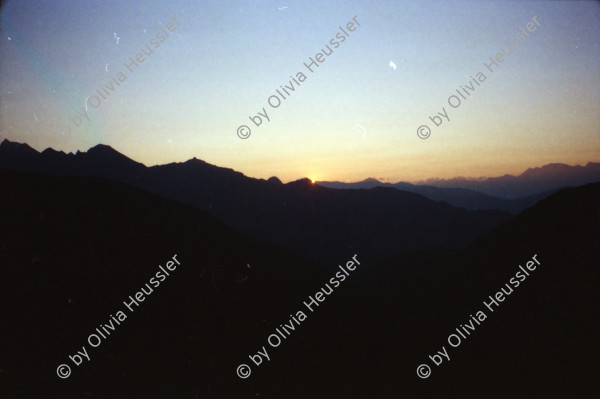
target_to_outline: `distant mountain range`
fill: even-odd
[[[600,181],[600,163],[589,162],[584,166],[570,166],[565,164],[555,163],[528,169],[518,176],[508,175],[488,178],[470,179],[459,177],[451,179],[429,179],[418,183],[444,188],[463,188],[478,191],[493,196],[510,199],[536,195],[541,193],[555,191],[562,188],[579,186],[590,183]]]
[[[504,210],[515,214],[534,205],[539,201],[562,188],[578,186],[594,182],[600,182],[600,163],[589,162],[585,167],[560,164],[549,164],[539,168],[529,169],[519,176],[506,175],[501,177],[476,179],[456,178],[447,180],[441,179],[431,179],[414,184],[403,182],[393,183],[384,183],[372,177],[360,182],[346,183],[334,181],[320,181],[316,183],[322,186],[337,189],[370,189],[376,187],[391,187],[401,190],[420,194],[430,199],[446,202],[455,206],[471,210],[480,209],[493,209]]]
[[[461,178],[447,179],[430,179],[413,184],[404,182],[393,183],[385,183],[373,178],[369,178],[360,182],[348,183],[333,181],[318,181],[317,184],[326,187],[338,189],[368,189],[376,187],[391,187],[401,190],[417,193],[434,200],[447,202],[453,205],[470,209],[499,209],[517,213],[533,205],[542,199],[562,188],[581,186],[588,183],[600,182],[600,163],[589,162],[586,166],[571,166],[563,164],[549,164],[539,168],[529,169],[518,176],[506,175],[501,177],[473,179]]]
[[[0,386],[4,397],[99,398],[381,398],[551,398],[592,397],[597,388],[598,328],[595,315],[600,304],[597,291],[600,281],[598,234],[600,227],[600,183],[559,191],[474,241],[467,249],[409,252],[374,264],[362,254],[372,243],[356,241],[330,266],[334,267],[356,253],[361,266],[312,313],[302,305],[330,279],[332,272],[274,245],[242,235],[198,209],[114,181],[87,177],[64,177],[0,170],[0,273],[0,295],[3,342],[0,351]],[[302,199],[293,206],[306,205],[320,216],[334,198],[350,220],[372,200],[385,211],[403,201],[405,211],[436,210],[440,218],[455,213],[469,222],[472,216],[489,217],[486,212],[469,212],[394,189],[332,190],[301,182],[284,186],[275,181],[257,186],[264,190],[268,183]],[[165,185],[164,176],[179,177],[184,184],[197,175],[198,184],[221,172],[219,180],[226,187],[239,184],[239,175],[194,161],[146,172],[105,147],[70,157],[77,164],[100,165],[108,171],[120,162],[127,174],[136,170],[141,181],[154,177]],[[174,252],[182,264],[133,313],[126,310],[122,302],[135,293]],[[492,312],[483,305],[535,254],[542,264]],[[300,308],[309,316],[276,349],[268,345],[267,339]],[[89,348],[87,336],[121,309],[128,317],[96,348]],[[454,348],[446,339],[480,309],[488,316]],[[387,225],[363,224],[367,219],[357,214],[353,230],[364,230],[378,239]],[[67,358],[85,345],[91,358],[76,368]],[[445,345],[450,359],[436,368],[428,358]],[[248,359],[265,345],[271,359],[257,367]],[[252,365],[252,375],[244,381],[236,376],[236,367],[243,362]],[[60,363],[72,364],[72,376],[64,381],[55,376]],[[421,381],[414,371],[422,362],[431,365],[432,376]],[[418,218],[435,238],[436,221],[419,213]],[[63,165],[63,155],[45,154]],[[319,233],[311,218],[305,225]],[[271,202],[268,190],[260,200]],[[338,194],[350,194],[346,202]]]
[[[4,140],[0,146],[0,168],[19,171],[39,172],[63,176],[82,176],[101,177],[125,183],[198,208],[205,211],[244,234],[278,244],[317,262],[335,262],[360,245],[363,259],[380,260],[406,251],[465,247],[475,238],[510,219],[511,215],[505,211],[491,210],[470,211],[428,199],[418,194],[382,187],[369,190],[337,190],[318,186],[306,178],[283,185],[276,177],[266,180],[249,178],[230,169],[213,166],[195,158],[186,162],[147,167],[126,157],[108,146],[98,145],[84,153],[68,154],[49,149],[40,153],[25,144],[14,143]]]
[[[354,183],[331,182],[325,181],[318,181],[317,184],[321,186],[336,189],[371,189],[377,187],[387,187],[409,192],[420,194],[427,198],[437,201],[443,201],[455,206],[470,210],[485,209],[494,209],[501,210],[516,214],[532,206],[542,199],[557,191],[558,188],[526,197],[515,199],[506,199],[493,196],[469,189],[461,188],[444,188],[427,185],[417,185],[401,182],[393,184],[391,183],[384,183],[372,178],[363,181]]]

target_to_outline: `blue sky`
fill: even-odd
[[[527,168],[554,162],[573,164],[600,161],[600,7],[597,2],[473,1],[230,1],[29,1],[11,0],[2,6],[0,48],[0,139],[26,142],[40,151],[50,146],[67,152],[86,149],[98,143],[108,144],[129,157],[149,165],[183,161],[195,157],[257,177],[279,176],[284,182],[301,178],[350,181],[373,177],[394,181],[414,181],[431,177],[484,176],[520,173]],[[482,65],[503,49],[535,15],[540,26],[491,74]],[[360,24],[311,75],[304,66],[354,17]],[[180,24],[132,74],[122,64],[141,51],[175,16]],[[88,119],[76,127],[72,118],[84,111],[87,98],[115,78],[119,71],[128,76],[97,109],[88,105]],[[450,108],[447,99],[480,71],[488,77],[457,109]],[[307,77],[277,109],[270,108],[266,100],[301,70]],[[248,120],[265,106],[270,119],[257,127]],[[444,108],[450,118],[437,127],[428,119]],[[242,141],[235,133],[240,124],[253,129],[250,138]],[[422,141],[415,132],[423,123],[431,128],[431,137]]]

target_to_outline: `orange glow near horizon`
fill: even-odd
[[[41,152],[47,148],[75,153],[103,143],[146,167],[198,159],[219,167],[231,169],[258,180],[275,176],[285,183],[309,177],[311,181],[359,182],[370,177],[387,182],[417,182],[430,179],[473,178],[521,174],[528,169],[552,163],[579,165],[600,161],[600,100],[599,59],[600,9],[592,2],[543,2],[517,7],[515,2],[468,2],[468,7],[458,7],[452,2],[438,2],[414,8],[409,1],[388,2],[387,7],[361,6],[356,29],[319,69],[304,66],[345,17],[303,6],[296,13],[268,13],[250,2],[231,15],[227,3],[182,1],[173,6],[153,7],[140,14],[133,2],[124,2],[119,14],[103,1],[72,9],[67,15],[52,3],[13,1],[0,15],[0,21],[7,35],[0,42],[0,139],[27,144]],[[133,70],[123,63],[140,51],[165,15],[181,15],[175,33]],[[519,33],[519,25],[530,31],[503,61],[490,65],[490,59]],[[104,33],[105,26],[120,26],[121,44]],[[291,21],[314,21],[310,26],[300,25],[302,35],[288,29]],[[421,20],[431,21],[406,31],[397,27]],[[99,107],[87,103],[94,91],[103,98]],[[237,128],[248,125],[252,133],[244,139],[238,136]],[[421,138],[417,131],[421,125],[431,129],[430,137]],[[69,46],[53,37],[80,37]],[[300,70],[307,80],[293,82]],[[231,62],[231,56],[243,58],[244,62]],[[535,15],[534,30],[526,28]],[[274,106],[277,96],[283,96],[281,105]],[[246,20],[262,21],[247,27]],[[390,59],[399,69],[389,68]]]

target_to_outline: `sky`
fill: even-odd
[[[85,151],[96,144],[106,144],[133,159],[149,166],[196,158],[258,178],[277,176],[285,182],[307,177],[316,180],[358,181],[371,177],[390,182],[442,178],[510,175],[550,163],[583,164],[600,161],[600,3],[591,1],[255,1],[196,1],[10,0],[2,3],[0,24],[0,139],[23,142],[40,151],[48,147],[67,152]],[[430,135],[425,140],[416,135],[421,125],[428,125]],[[237,130],[244,125],[250,129],[250,136],[242,140]],[[494,66],[489,59],[504,50],[507,54]],[[322,51],[330,53],[311,65],[312,72],[306,67]],[[135,66],[132,62],[143,49],[148,53]]]

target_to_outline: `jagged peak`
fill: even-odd
[[[17,148],[15,147],[32,148],[27,144],[25,143],[13,142],[5,138],[0,144],[0,147],[4,146],[5,147],[10,147]]]
[[[195,157],[193,158],[188,160],[183,163],[186,164],[194,164],[209,165],[208,163],[202,160]]]
[[[0,149],[4,152],[11,152],[16,151],[22,154],[26,153],[30,155],[35,155],[40,153],[25,143],[13,142],[5,138],[0,144]]]

